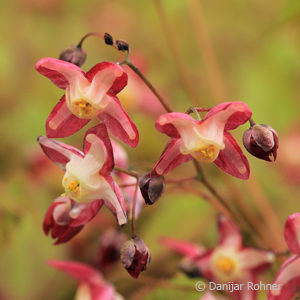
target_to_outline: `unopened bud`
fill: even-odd
[[[80,67],[85,62],[87,54],[86,53],[81,47],[78,47],[74,45],[71,46],[63,50],[60,54],[59,59],[64,61],[69,62],[76,65]]]
[[[268,161],[275,161],[277,156],[278,142],[278,136],[275,130],[271,127],[267,125],[263,124],[260,125],[256,124],[244,132],[243,139],[243,143],[248,152],[258,158]]]
[[[120,257],[123,265],[128,272],[133,278],[137,278],[141,272],[146,270],[150,262],[151,256],[150,252],[148,248],[142,239],[136,237],[132,239],[125,242],[122,246],[121,251],[121,255]]]
[[[164,191],[165,187],[165,180],[163,176],[158,176],[150,177],[152,176],[148,173],[141,177],[140,183],[139,186],[144,199],[146,203],[146,204],[151,205],[155,203],[160,197]]]
[[[116,40],[116,44],[118,48],[119,51],[129,51],[129,45],[126,41],[120,40]]]
[[[113,45],[113,38],[109,33],[105,33],[104,36],[104,40],[107,45]]]

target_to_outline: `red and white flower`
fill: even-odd
[[[123,197],[118,186],[111,177],[111,172],[113,168],[113,156],[112,149],[105,125],[100,124],[87,131],[84,140],[83,153],[75,148],[48,138],[44,136],[40,136],[38,140],[43,150],[48,157],[62,168],[65,172],[62,182],[65,192],[63,196],[57,199],[56,203],[48,210],[45,221],[44,228],[47,228],[46,232],[52,228],[52,236],[56,225],[60,225],[58,220],[63,220],[64,225],[75,227],[83,225],[91,219],[97,212],[103,203],[111,210],[118,220],[119,225],[123,225],[127,222],[125,205]],[[66,222],[70,216],[70,223]]]
[[[168,113],[160,116],[156,122],[156,127],[159,131],[164,133],[171,137],[171,139],[154,168],[152,174],[164,175],[176,167],[194,158],[199,162],[208,163],[214,162],[219,168],[235,177],[248,180],[250,171],[248,161],[235,140],[227,130],[232,130],[245,123],[251,117],[252,113],[249,107],[244,102],[226,102],[216,106],[209,111],[203,120],[197,121],[190,116],[184,113]]]
[[[268,300],[287,300],[292,299],[296,296],[300,289],[300,213],[294,213],[288,217],[286,222],[284,236],[289,249],[294,255],[285,261],[276,275],[275,279],[273,283],[278,288],[270,290]]]
[[[139,137],[137,129],[122,107],[116,95],[127,85],[127,75],[121,66],[110,62],[103,62],[96,65],[89,71],[85,73],[77,66],[71,63],[52,58],[43,58],[36,64],[36,68],[40,73],[48,78],[60,88],[65,90],[65,94],[51,112],[46,122],[46,132],[48,137],[55,138],[67,137],[73,134],[79,130],[92,119],[99,118],[106,125],[110,132],[125,143],[132,147],[136,147],[138,143]]]
[[[77,280],[79,283],[77,291],[75,298],[77,300],[121,300],[124,298],[118,294],[113,286],[109,283],[104,280],[102,276],[98,271],[87,265],[81,263],[69,261],[52,260],[47,263],[54,268],[65,272]]]
[[[255,299],[255,292],[247,288],[247,283],[251,282],[255,283],[257,275],[266,269],[274,260],[274,254],[271,252],[253,248],[244,247],[242,243],[242,236],[237,226],[229,219],[224,216],[220,216],[218,221],[219,239],[219,243],[215,248],[204,251],[202,247],[198,247],[187,243],[181,243],[181,248],[179,240],[176,244],[164,241],[164,244],[168,247],[184,255],[185,259],[198,268],[199,274],[211,281],[217,283],[227,283],[231,282],[238,283],[246,283],[241,290],[233,292],[235,299]]]

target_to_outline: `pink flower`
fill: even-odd
[[[176,252],[180,252],[184,255],[185,259],[198,268],[199,274],[211,281],[217,283],[227,283],[231,282],[238,283],[246,283],[251,282],[255,283],[257,275],[266,269],[274,259],[274,254],[271,252],[243,246],[242,243],[242,236],[236,225],[230,220],[224,216],[220,216],[218,227],[220,236],[218,245],[213,249],[205,251],[200,247],[186,243],[177,242],[177,246],[176,244],[164,241],[164,244],[171,248],[175,249]],[[247,295],[250,297],[246,299],[255,299],[255,292],[247,288],[247,284],[245,284],[243,290],[233,292],[236,299],[242,299]]]
[[[156,123],[156,127],[159,131],[164,133],[172,138],[166,147],[159,160],[152,171],[153,176],[156,174],[161,175],[166,174],[176,167],[194,158],[199,162],[208,163],[214,162],[219,168],[233,176],[243,179],[248,179],[250,171],[247,159],[233,137],[229,134],[228,130],[232,130],[245,123],[251,117],[252,113],[249,107],[244,102],[226,102],[216,106],[208,112],[203,121],[197,121],[187,114],[181,113],[171,113],[165,114],[159,117]]]
[[[65,192],[63,196],[57,199],[56,203],[48,210],[44,225],[47,233],[52,227],[52,236],[59,236],[62,234],[53,233],[53,229],[57,228],[56,225],[60,225],[58,220],[63,220],[64,225],[75,227],[83,225],[91,219],[97,212],[103,203],[111,210],[116,217],[120,225],[124,225],[127,220],[126,216],[124,199],[117,184],[113,180],[111,176],[111,172],[113,168],[113,155],[110,142],[105,125],[101,124],[88,130],[85,135],[84,142],[83,153],[75,148],[48,138],[44,136],[40,136],[38,140],[43,150],[48,157],[62,168],[65,172],[62,182]],[[70,216],[70,222],[66,222]]]
[[[121,300],[124,298],[118,294],[117,294],[113,286],[109,283],[105,281],[102,276],[98,271],[87,265],[81,263],[68,261],[51,260],[47,263],[54,268],[65,272],[77,280],[79,283],[75,299],[82,300]]]
[[[107,126],[111,133],[130,146],[136,147],[139,139],[137,128],[123,109],[116,95],[127,85],[127,75],[120,65],[108,62],[103,62],[96,65],[89,71],[85,73],[77,66],[71,63],[52,58],[43,58],[36,65],[36,69],[43,75],[47,77],[60,88],[65,90],[65,94],[51,112],[46,122],[46,131],[48,137],[57,138],[70,136],[79,130],[92,119],[99,118]]]
[[[300,289],[300,213],[294,213],[288,217],[286,222],[284,234],[286,242],[290,251],[295,254],[285,261],[276,275],[275,279],[273,283],[277,287],[269,291],[269,295],[268,300],[285,300],[294,299]]]

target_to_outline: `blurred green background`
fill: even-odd
[[[280,142],[278,163],[270,164],[248,156],[255,179],[247,184],[221,174],[215,166],[207,166],[206,170],[213,182],[229,199],[238,193],[244,204],[258,217],[261,194],[274,210],[278,222],[283,226],[286,217],[299,209],[299,181],[295,180],[300,172],[299,152],[300,66],[300,2],[296,0],[254,0],[250,1],[230,0],[225,1],[163,0],[159,1],[151,0],[72,0],[20,0],[8,1],[2,0],[0,14],[0,134],[1,138],[0,159],[0,189],[1,193],[0,210],[0,299],[72,299],[77,284],[66,275],[53,270],[44,263],[48,259],[76,259],[92,263],[97,252],[97,240],[104,227],[115,226],[112,216],[103,208],[94,223],[88,226],[68,245],[52,246],[52,240],[43,234],[41,225],[47,208],[62,191],[61,183],[62,171],[44,160],[36,141],[37,136],[45,133],[45,121],[49,113],[63,93],[34,69],[35,63],[43,57],[57,57],[62,49],[77,43],[84,34],[91,31],[108,32],[116,38],[123,39],[130,43],[132,56],[142,58],[142,68],[153,83],[164,95],[175,110],[183,111],[192,105],[191,94],[199,106],[210,107],[219,102],[239,100],[246,102],[252,108],[254,120],[260,123],[268,123],[279,132]],[[204,200],[180,190],[169,189],[155,206],[145,208],[138,222],[138,231],[151,250],[153,259],[147,275],[166,278],[175,275],[177,281],[184,277],[176,273],[177,257],[168,253],[158,242],[158,237],[164,235],[200,242],[208,246],[214,246],[216,241],[214,209]],[[141,141],[137,149],[127,149],[130,157],[130,167],[146,172],[156,162],[168,138],[156,132],[154,126],[155,116],[146,113],[129,103],[129,113],[140,130]],[[117,52],[105,46],[102,40],[92,36],[83,45],[89,56],[83,68],[86,72],[96,63],[105,60],[117,61],[120,57]],[[137,289],[147,286],[141,282],[132,280],[119,264],[106,276],[127,299],[143,299],[133,297]],[[191,286],[191,293],[166,289],[144,291],[146,299],[197,299],[200,295],[193,292],[193,281],[187,281],[186,285]],[[193,171],[192,165],[188,164],[173,173],[175,177],[190,176]],[[63,140],[72,143],[80,148],[84,129],[73,137]],[[260,215],[256,221],[259,226],[266,226]],[[139,94],[133,92],[131,102],[138,101]],[[237,133],[237,139],[241,143],[241,132],[246,129],[246,125]]]

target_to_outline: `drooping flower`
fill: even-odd
[[[273,128],[268,125],[262,124],[260,125],[256,124],[247,130],[246,130],[243,136],[243,143],[248,152],[258,158],[268,161],[276,160],[277,155],[278,143],[278,136],[276,132]]]
[[[78,300],[121,300],[124,298],[118,294],[113,286],[109,283],[104,280],[102,276],[98,271],[87,265],[81,263],[69,261],[52,260],[47,263],[54,268],[65,272],[74,278],[79,282],[75,299]]]
[[[73,45],[63,50],[60,54],[59,59],[64,61],[69,62],[78,66],[79,67],[83,65],[86,59],[87,54],[85,50],[82,49],[82,48],[75,45]]]
[[[115,171],[114,172],[120,185],[126,186],[122,190],[125,199],[127,211],[129,218],[131,218],[132,207],[133,201],[135,194],[136,182],[136,178],[121,172]],[[128,169],[128,157],[126,152],[120,144],[113,140],[111,140],[114,156],[115,166],[124,169]],[[138,189],[136,197],[137,197],[136,201],[135,216],[137,218],[141,212],[144,204],[143,198],[139,189]]]
[[[149,250],[147,246],[143,240],[137,237],[127,241],[122,245],[120,257],[123,265],[128,272],[133,278],[137,278],[140,273],[146,270],[149,264],[151,259],[151,255]]]
[[[293,255],[285,261],[276,275],[273,283],[277,288],[269,291],[268,300],[287,300],[292,299],[296,296],[300,289],[300,213],[294,213],[288,217],[287,221],[286,221],[284,234],[286,242],[290,251]]]
[[[78,131],[92,119],[98,118],[105,123],[110,132],[125,143],[132,147],[136,147],[139,139],[137,128],[123,109],[116,95],[127,85],[127,75],[121,66],[110,62],[103,62],[96,65],[89,71],[85,73],[78,67],[71,63],[52,58],[43,58],[36,64],[36,68],[40,73],[48,78],[60,88],[65,90],[65,94],[51,112],[46,122],[46,132],[48,137],[55,138],[66,137],[71,135]]]
[[[245,123],[251,117],[252,113],[249,107],[244,102],[226,102],[216,106],[210,110],[202,121],[197,121],[187,114],[181,113],[169,113],[160,116],[156,122],[156,127],[159,131],[164,133],[172,138],[166,147],[159,160],[153,169],[152,174],[162,175],[167,173],[176,167],[194,158],[199,162],[208,163],[214,162],[221,169],[231,175],[243,179],[248,179],[250,173],[248,160],[245,156],[235,140],[227,130],[232,130]]]
[[[256,279],[257,275],[266,269],[274,260],[274,256],[273,252],[252,248],[242,246],[242,236],[237,226],[230,220],[224,216],[220,216],[218,224],[219,234],[220,235],[218,244],[215,248],[204,251],[204,253],[202,247],[198,248],[196,246],[183,243],[180,251],[184,256],[186,261],[189,261],[191,265],[198,268],[200,275],[211,281],[217,283],[226,283],[230,282],[239,283],[245,283],[251,282],[256,283]],[[246,293],[249,298],[246,299],[255,299],[255,291],[247,288],[247,283],[243,289],[233,293],[236,299],[243,299]],[[175,250],[180,248],[180,242],[178,241]],[[166,246],[170,248],[170,243],[163,242]],[[200,251],[199,255],[196,253]]]
[[[100,208],[103,202],[113,213],[118,221],[119,225],[123,225],[127,222],[125,205],[123,197],[118,186],[111,177],[111,172],[113,168],[113,156],[112,149],[105,125],[101,123],[87,131],[84,140],[83,153],[75,148],[48,138],[44,136],[40,136],[38,140],[43,150],[48,157],[62,168],[65,172],[62,182],[65,192],[63,199],[59,199],[55,205],[48,212],[48,219],[47,223],[51,222],[50,214],[57,225],[57,219],[63,219],[65,223],[67,219],[66,214],[77,221],[72,222],[73,226],[83,225],[91,219],[97,212]],[[53,229],[53,224],[48,227]]]

